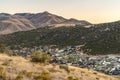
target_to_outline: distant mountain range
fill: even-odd
[[[0,16],[0,34],[7,34],[16,32],[21,31],[25,31],[34,29],[42,27],[49,26],[53,28],[57,27],[66,26],[70,26],[81,25],[88,26],[86,25],[91,25],[91,23],[87,22],[88,21],[73,19],[74,18],[69,19],[63,18],[63,17],[52,14],[46,11],[42,13],[31,14],[33,13],[17,13],[13,15],[5,13],[1,13]]]

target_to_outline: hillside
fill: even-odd
[[[117,22],[107,23],[95,25],[90,29],[91,31],[88,35],[88,39],[89,39],[83,48],[85,52],[87,52],[91,54],[119,54],[120,52],[120,44],[119,46],[120,42],[120,21],[115,21]]]
[[[89,28],[81,27],[83,26],[67,27],[62,27],[50,29],[46,27],[47,28],[41,28],[34,30],[23,32],[18,32],[13,34],[0,36],[0,43],[4,43],[11,46],[16,45],[21,45],[22,47],[26,46],[28,47],[32,46],[47,45],[55,45],[62,46],[77,45],[85,45],[82,48],[83,52],[89,54],[119,54],[120,52],[120,21],[116,21],[116,22],[100,24],[93,25],[93,26]]]
[[[11,15],[13,14],[4,13],[0,13],[0,35],[4,34],[8,34],[21,31],[26,31],[42,27],[44,27],[48,26],[53,28],[58,27],[65,26],[69,26],[82,25],[87,26],[85,25],[90,25],[92,24],[84,20],[68,19],[64,18],[64,17],[53,14],[46,11],[45,12],[39,13],[33,14],[35,13],[18,13]]]
[[[28,19],[32,22],[33,22],[33,24],[37,27],[42,27],[47,26],[51,24],[55,24],[60,23],[66,20],[68,20],[64,18],[56,15],[54,15],[50,13],[45,11],[45,12],[42,13],[32,14],[31,15],[26,13],[18,13],[14,15],[16,15],[23,16],[27,18]],[[23,14],[24,14],[25,15],[23,15]]]
[[[0,54],[0,79],[3,80],[118,80],[120,79],[110,76],[100,73],[96,72],[91,70],[78,68],[70,66],[68,68],[70,72],[67,72],[65,68],[59,67],[59,65],[44,64],[38,63],[33,63],[28,60],[24,59],[25,58],[12,56],[11,57],[4,54]]]
[[[33,26],[32,22],[31,22],[25,18],[24,17],[11,15],[9,14],[1,13],[0,16],[0,34],[7,34],[20,31],[25,31],[35,29],[35,27]]]
[[[55,27],[59,25],[60,27],[63,26],[68,26],[72,24],[72,26],[79,25],[90,25],[92,24],[84,20],[71,19],[67,19],[61,16],[56,15],[48,12],[46,10],[45,12],[33,14],[29,13],[18,13],[14,14],[17,15],[25,17],[33,23],[35,27],[36,25],[37,28],[41,27],[50,26]]]
[[[53,45],[53,44],[61,46],[72,45],[74,45],[83,44],[85,40],[84,36],[86,36],[88,32],[88,29],[81,26],[78,26],[74,27],[61,27],[53,29],[46,28],[42,28],[34,30],[23,32],[14,33],[14,34],[0,36],[0,43],[5,43],[9,45],[21,45],[26,46],[41,45]]]

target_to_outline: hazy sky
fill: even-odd
[[[86,20],[93,23],[98,23],[109,22],[113,21],[120,20],[120,0],[0,0],[0,12],[10,13],[14,14],[12,13],[18,13],[27,12],[36,13],[46,11],[62,16],[66,18],[76,18],[80,20]]]

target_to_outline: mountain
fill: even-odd
[[[90,25],[92,24],[86,21],[84,21],[73,19],[67,19],[60,16],[58,16],[54,14],[48,13],[50,12],[44,11],[46,12],[34,14],[28,13],[16,13],[15,15],[23,16],[30,20],[34,25],[35,26],[38,28],[41,27],[50,26],[54,26],[54,27],[58,25],[60,25],[60,27],[63,26],[69,25],[67,26],[71,25],[72,26],[71,24],[74,24],[74,26],[77,25]]]
[[[13,15],[5,13],[1,13],[0,16],[0,34],[8,34],[20,31],[25,31],[38,28],[43,27],[49,26],[51,27],[55,27],[68,26],[83,25],[90,25],[92,24],[86,21],[81,21],[73,19],[66,19],[60,16],[58,16],[54,14],[48,13],[50,12],[45,11],[45,12],[33,14],[31,13],[17,13]]]
[[[74,19],[67,19],[60,16],[58,16],[54,14],[48,13],[50,12],[45,11],[45,12],[33,14],[34,13],[17,13],[13,15],[5,13],[1,13],[0,16],[0,35],[3,34],[8,34],[20,31],[25,31],[38,28],[43,27],[44,27],[48,26],[53,28],[55,27],[68,26],[83,25],[90,25],[92,24],[86,21],[82,21]]]
[[[50,29],[48,28],[41,28],[29,31],[22,32],[18,32],[8,35],[6,35],[0,36],[0,43],[4,43],[8,45],[13,45],[30,46],[48,45],[56,45],[64,47],[64,46],[75,45],[84,45],[81,49],[84,53],[91,54],[119,54],[120,52],[120,21],[118,21],[114,22],[101,24],[92,25],[94,26],[87,28],[83,26],[78,25],[74,27],[62,27]]]
[[[0,34],[7,34],[19,31],[25,31],[33,29],[35,29],[35,28],[31,22],[25,18],[24,17],[12,15],[4,13],[1,13],[0,16]]]
[[[49,25],[54,24],[60,23],[66,20],[65,18],[55,15],[45,11],[46,12],[34,14],[25,14],[24,12],[25,15],[22,14],[24,13],[20,14],[19,13],[14,15],[18,15],[23,16],[30,20],[32,23],[33,21],[33,24],[37,27],[44,27]]]

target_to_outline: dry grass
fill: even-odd
[[[69,67],[65,66],[60,66],[60,67],[57,65],[46,65],[38,63],[33,63],[28,60],[25,59],[21,57],[14,57],[12,56],[10,57],[4,54],[0,54],[0,80],[28,80],[120,80],[120,78],[117,77],[117,78],[110,76],[100,73],[96,72],[91,70],[78,68],[70,66]],[[68,71],[69,68],[69,73]]]

